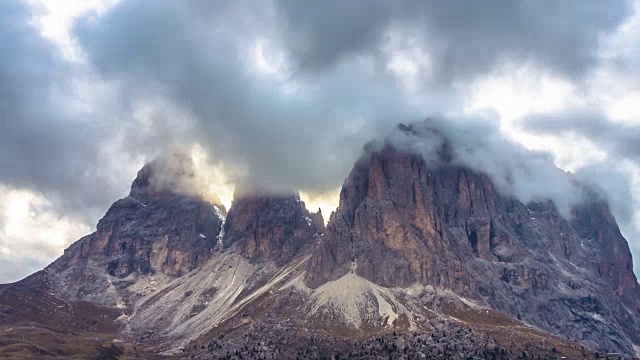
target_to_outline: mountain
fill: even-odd
[[[633,354],[633,344],[640,344],[640,287],[633,272],[631,253],[605,203],[595,200],[576,208],[570,220],[562,218],[550,202],[524,204],[513,198],[500,195],[488,177],[463,167],[446,163],[431,169],[420,156],[402,152],[387,144],[379,151],[373,152],[356,165],[342,189],[339,208],[331,218],[324,241],[310,261],[305,276],[305,283],[313,289],[342,278],[351,272],[373,283],[389,288],[412,288],[418,285],[434,289],[447,289],[480,305],[498,310],[519,320],[555,334],[567,336],[595,348],[617,349]]]
[[[271,260],[278,265],[286,265],[304,247],[312,243],[320,234],[324,228],[324,221],[321,214],[313,214],[308,211],[298,197],[294,195],[282,196],[266,196],[257,194],[236,196],[233,201],[233,205],[227,217],[224,230],[224,246],[229,247],[235,245],[239,248],[241,255],[253,262]]]
[[[595,358],[595,352],[615,351],[632,356],[640,351],[640,287],[632,270],[631,254],[606,203],[594,194],[568,216],[560,216],[551,201],[524,203],[498,190],[488,176],[451,161],[453,151],[445,141],[436,163],[387,140],[379,146],[368,146],[342,186],[339,205],[325,226],[322,213],[311,213],[296,194],[271,195],[255,191],[237,191],[229,212],[216,199],[205,201],[189,185],[195,178],[188,158],[177,158],[178,166],[168,167],[157,161],[144,166],[133,183],[129,196],[115,202],[99,222],[95,232],[76,241],[50,266],[17,283],[0,286],[0,356],[18,358],[22,356],[102,358],[318,358],[336,356],[365,359],[374,358],[510,359],[515,358]],[[400,129],[413,136],[410,125]]]
[[[101,268],[106,267],[108,275],[120,278],[133,274],[150,274],[158,272],[170,275],[181,275],[203,265],[211,257],[222,227],[226,211],[223,205],[213,205],[197,197],[191,197],[153,188],[150,184],[152,176],[152,166],[148,165],[141,169],[133,183],[129,196],[114,203],[98,223],[96,232],[81,239],[65,250],[65,254],[48,267],[52,272],[77,271],[96,264]]]

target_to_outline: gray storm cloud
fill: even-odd
[[[188,149],[180,148],[168,149],[148,164],[150,171],[149,185],[156,191],[168,191],[180,194],[197,197],[201,197],[216,205],[220,205],[221,201],[216,194],[211,194],[208,187],[209,181],[207,172],[198,168],[191,154]]]
[[[129,178],[136,173],[121,164],[141,163],[156,156],[173,144],[173,137],[182,135],[180,124],[175,124],[169,117],[175,114],[160,106],[154,106],[153,124],[146,126],[137,119],[134,110],[140,107],[137,100],[121,93],[118,87],[100,81],[88,66],[65,58],[60,47],[43,37],[31,23],[33,16],[38,14],[39,9],[29,7],[24,1],[8,0],[0,3],[0,42],[3,55],[0,59],[0,183],[17,189],[30,189],[42,194],[57,204],[59,211],[80,216],[89,223],[95,222],[112,202],[127,192],[129,179],[122,183],[122,169]]]
[[[77,193],[79,183],[85,175],[92,177],[90,163],[96,163],[95,134],[92,124],[84,124],[60,103],[66,91],[66,78],[73,75],[73,70],[64,60],[56,47],[43,39],[29,23],[31,12],[25,4],[15,1],[4,1],[0,6],[0,42],[3,54],[0,61],[0,183],[39,189],[43,191],[55,190],[72,197]]]
[[[532,114],[520,123],[526,130],[547,135],[554,135],[570,133],[578,135],[591,141],[614,157],[627,159],[640,164],[640,126],[612,121],[604,114],[596,109],[583,109],[581,110],[547,114]]]
[[[531,62],[546,67],[559,74],[574,77],[581,76],[597,63],[601,35],[614,31],[630,14],[631,2],[625,0],[603,1],[596,0],[542,1],[523,1],[503,0],[485,1],[463,0],[452,1],[436,0],[359,0],[346,2],[337,0],[321,1],[276,0],[277,6],[283,21],[288,46],[302,67],[316,69],[328,67],[348,57],[375,53],[385,41],[389,30],[400,31],[418,38],[424,44],[432,58],[434,77],[452,83],[487,72],[506,62],[521,63]]]
[[[124,0],[102,15],[91,14],[77,21],[72,33],[87,63],[70,62],[30,24],[31,11],[24,2],[9,0],[0,3],[0,163],[0,184],[37,191],[52,199],[58,213],[73,213],[92,225],[112,201],[125,195],[138,166],[171,148],[201,144],[212,158],[223,163],[234,183],[276,191],[324,192],[340,185],[367,141],[393,133],[396,124],[418,121],[431,114],[446,114],[435,118],[438,129],[454,144],[461,162],[490,175],[501,188],[525,201],[539,197],[555,199],[561,212],[574,202],[565,174],[553,167],[553,157],[547,153],[531,153],[504,138],[495,118],[460,117],[471,81],[507,64],[532,65],[576,82],[598,66],[601,39],[616,29],[631,14],[629,1],[470,1],[388,1],[214,1]],[[415,73],[416,89],[407,89],[389,65],[405,42],[417,47],[428,59]],[[615,148],[614,141],[593,130],[591,135],[600,146]],[[75,102],[90,102],[89,111],[78,111]],[[609,195],[624,185],[605,184]],[[531,132],[547,132],[541,125]],[[632,136],[624,150],[632,149]],[[599,167],[587,171],[597,175]],[[76,83],[86,84],[79,91]]]
[[[418,112],[409,105],[396,85],[373,77],[366,71],[366,64],[352,63],[344,64],[321,76],[300,75],[284,83],[257,73],[252,67],[248,56],[254,45],[255,29],[217,12],[213,19],[200,19],[190,6],[176,3],[172,5],[148,7],[142,2],[127,2],[95,22],[87,21],[76,28],[80,42],[98,71],[108,78],[125,82],[132,96],[142,96],[152,91],[162,95],[176,107],[181,108],[195,119],[194,139],[209,149],[215,158],[225,159],[228,163],[245,165],[250,171],[247,178],[237,180],[251,182],[276,191],[286,191],[292,188],[313,189],[334,187],[347,172],[359,153],[359,146],[395,123],[398,119],[417,116]],[[243,12],[243,6],[239,5],[228,13]],[[297,89],[287,91],[287,84]]]
[[[0,184],[20,189],[30,189],[43,194],[57,203],[59,212],[72,213],[93,222],[122,190],[106,167],[108,155],[102,145],[113,141],[112,135],[118,134],[119,122],[106,120],[114,113],[102,112],[98,117],[95,111],[79,110],[84,99],[78,99],[81,91],[75,86],[89,78],[84,68],[64,58],[60,48],[41,36],[37,29],[30,23],[34,14],[25,2],[9,0],[0,3],[0,46],[2,53],[0,60]]]
[[[520,126],[526,130],[534,133],[559,137],[567,134],[580,136],[597,145],[599,149],[607,153],[607,160],[589,165],[577,170],[575,175],[580,181],[594,184],[601,189],[602,193],[613,207],[615,214],[619,221],[626,223],[632,221],[634,210],[638,204],[634,203],[634,198],[631,187],[629,175],[620,169],[620,164],[627,161],[636,166],[640,166],[640,127],[636,125],[617,123],[611,120],[596,109],[587,110],[583,109],[576,111],[546,114],[534,114],[527,117],[520,122]]]
[[[533,152],[508,139],[501,133],[497,119],[482,117],[460,117],[454,118],[432,117],[424,121],[401,126],[387,138],[395,146],[420,155],[434,167],[440,166],[445,152],[449,162],[467,167],[480,173],[487,174],[492,180],[498,191],[506,195],[516,197],[525,204],[534,201],[552,201],[561,215],[570,219],[572,208],[585,200],[583,188],[568,174],[556,167],[552,154],[547,152]]]
[[[584,109],[547,114],[532,114],[521,121],[519,126],[528,131],[549,136],[561,137],[568,134],[577,135],[590,141],[606,154],[606,159],[586,166],[577,170],[575,176],[581,182],[593,184],[607,200],[630,245],[631,249],[634,254],[636,273],[640,267],[640,262],[636,260],[640,251],[640,230],[636,224],[640,199],[634,191],[632,182],[633,178],[628,169],[628,163],[640,170],[640,127],[636,125],[626,124],[613,121],[600,111],[596,109]]]
[[[193,120],[193,139],[208,148],[213,157],[250,169],[248,176],[236,180],[275,190],[327,190],[339,184],[359,154],[359,145],[387,132],[398,122],[418,120],[431,113],[457,113],[461,105],[459,93],[453,88],[443,90],[441,84],[421,84],[420,103],[410,100],[405,91],[380,62],[389,60],[389,54],[384,54],[385,37],[393,30],[415,35],[432,58],[434,77],[444,77],[455,83],[498,67],[506,61],[541,64],[556,72],[574,77],[587,71],[596,63],[599,38],[617,27],[630,13],[626,0],[603,4],[597,1],[552,3],[500,1],[478,3],[471,1],[377,1],[319,2],[304,1],[246,2],[214,2],[124,1],[102,17],[81,21],[75,28],[75,34],[96,70],[107,79],[124,82],[130,97],[160,96],[174,107],[181,109]],[[266,40],[279,64],[279,78],[258,73],[252,66],[256,39]]]

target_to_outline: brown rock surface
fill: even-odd
[[[110,275],[123,277],[135,272],[143,274],[161,272],[170,275],[179,275],[197,268],[210,258],[217,243],[217,237],[221,230],[225,210],[222,205],[213,205],[196,196],[176,193],[153,185],[154,168],[152,163],[141,169],[133,183],[129,196],[114,203],[99,222],[95,232],[79,240],[66,249],[64,255],[51,265],[52,269],[64,269],[77,265],[92,256],[102,256],[101,261],[107,261],[106,270]]]
[[[284,264],[296,255],[303,246],[311,244],[313,240],[320,237],[324,226],[321,213],[313,214],[306,210],[305,205],[298,196],[292,195],[273,196],[251,195],[238,195],[234,200],[226,220],[224,228],[224,243],[226,248],[235,245],[239,247],[241,255],[252,261],[267,260],[272,260],[279,264]]]
[[[357,163],[342,188],[339,207],[329,221],[324,242],[309,261],[305,281],[312,288],[340,278],[351,270],[374,283],[387,287],[408,287],[419,284],[454,290],[458,295],[473,299],[543,329],[575,339],[601,349],[621,349],[633,354],[633,343],[640,343],[640,287],[633,272],[630,251],[606,205],[598,201],[586,204],[575,210],[571,219],[567,220],[558,215],[550,202],[524,204],[514,198],[500,194],[487,176],[450,163],[427,165],[421,156],[402,152],[387,144],[381,149],[370,153]]]

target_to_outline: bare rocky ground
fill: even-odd
[[[142,347],[131,342],[120,338],[120,330],[115,320],[120,314],[119,309],[98,306],[93,303],[84,301],[66,301],[54,295],[47,280],[40,271],[20,282],[0,286],[0,359],[50,359],[54,358],[119,359],[140,357],[151,358],[151,354]]]
[[[337,336],[323,331],[302,330],[294,325],[285,323],[251,322],[236,328],[211,333],[208,341],[196,342],[192,347],[186,348],[180,357],[199,359],[539,359],[593,359],[597,356],[591,351],[545,335],[524,333],[506,330],[491,334],[483,333],[473,326],[443,317],[429,322],[430,331],[416,331],[410,332],[390,330],[373,335],[358,337]]]
[[[512,346],[501,346],[486,336],[473,334],[470,329],[457,329],[451,325],[441,332],[425,333],[397,333],[383,334],[361,341],[328,337],[323,334],[308,337],[296,335],[292,336],[288,330],[259,328],[256,333],[250,332],[237,341],[223,338],[211,341],[205,345],[186,350],[185,355],[195,359],[539,359],[557,359],[564,358],[577,359],[581,358],[590,359],[596,358],[592,352],[575,349],[560,349],[538,345]],[[273,336],[265,337],[260,335],[267,331],[271,332]]]
[[[206,293],[209,281],[216,283],[216,266],[208,265],[212,280],[202,280],[195,272],[192,279],[181,277],[182,283],[164,282],[157,276],[154,285],[150,279],[136,281],[134,286],[146,288],[150,293],[138,298],[134,306],[121,308],[100,306],[84,301],[62,301],[51,289],[45,273],[39,273],[18,284],[0,287],[0,302],[7,325],[0,328],[3,332],[1,354],[7,358],[28,358],[155,359],[159,358],[232,359],[331,359],[341,358],[368,359],[514,359],[519,358],[566,359],[597,358],[592,351],[522,323],[500,312],[480,306],[449,291],[405,289],[389,289],[378,287],[352,274],[348,280],[316,290],[309,289],[301,282],[305,261],[288,272],[275,272],[272,278],[257,282],[250,276],[243,279],[236,290],[228,283],[217,282],[224,289]],[[221,273],[233,278],[246,270],[240,259],[230,252],[227,262],[221,260]],[[229,298],[230,302],[211,307],[198,301],[204,294],[210,300]],[[380,297],[385,297],[389,309],[377,303]],[[322,299],[324,305],[314,313],[317,299]],[[170,324],[183,316],[188,321],[176,321],[176,328]],[[125,314],[131,310],[139,311],[144,315]],[[206,317],[190,323],[199,313]],[[147,289],[152,286],[164,287],[160,291]],[[181,307],[193,313],[181,315]],[[259,268],[266,268],[266,264],[255,264]],[[304,253],[299,256],[308,262]],[[200,326],[207,331],[196,331]]]
[[[502,313],[477,306],[470,302],[447,294],[422,300],[422,316],[418,322],[413,322],[401,315],[392,325],[369,323],[356,329],[326,318],[314,318],[296,313],[295,309],[305,308],[305,294],[292,288],[287,288],[277,294],[267,294],[248,306],[236,317],[222,323],[184,349],[175,358],[212,359],[545,359],[594,359],[600,356],[587,348],[549,334],[517,321]]]

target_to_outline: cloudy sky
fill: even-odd
[[[86,1],[2,0],[0,8],[0,282],[14,281],[47,265],[80,236],[89,233],[112,202],[126,195],[137,170],[148,160],[177,149],[191,153],[206,182],[204,191],[214,192],[228,207],[235,185],[247,184],[275,191],[301,190],[312,207],[322,206],[325,213],[331,210],[342,182],[367,141],[388,134],[398,122],[410,123],[435,115],[437,126],[455,141],[462,162],[490,174],[498,183],[506,176],[515,181],[506,190],[524,200],[541,197],[553,198],[561,209],[577,202],[554,165],[602,188],[637,259],[640,259],[640,1],[622,0],[515,1],[511,0],[374,0],[330,1],[284,0],[249,1],[96,0]]]

